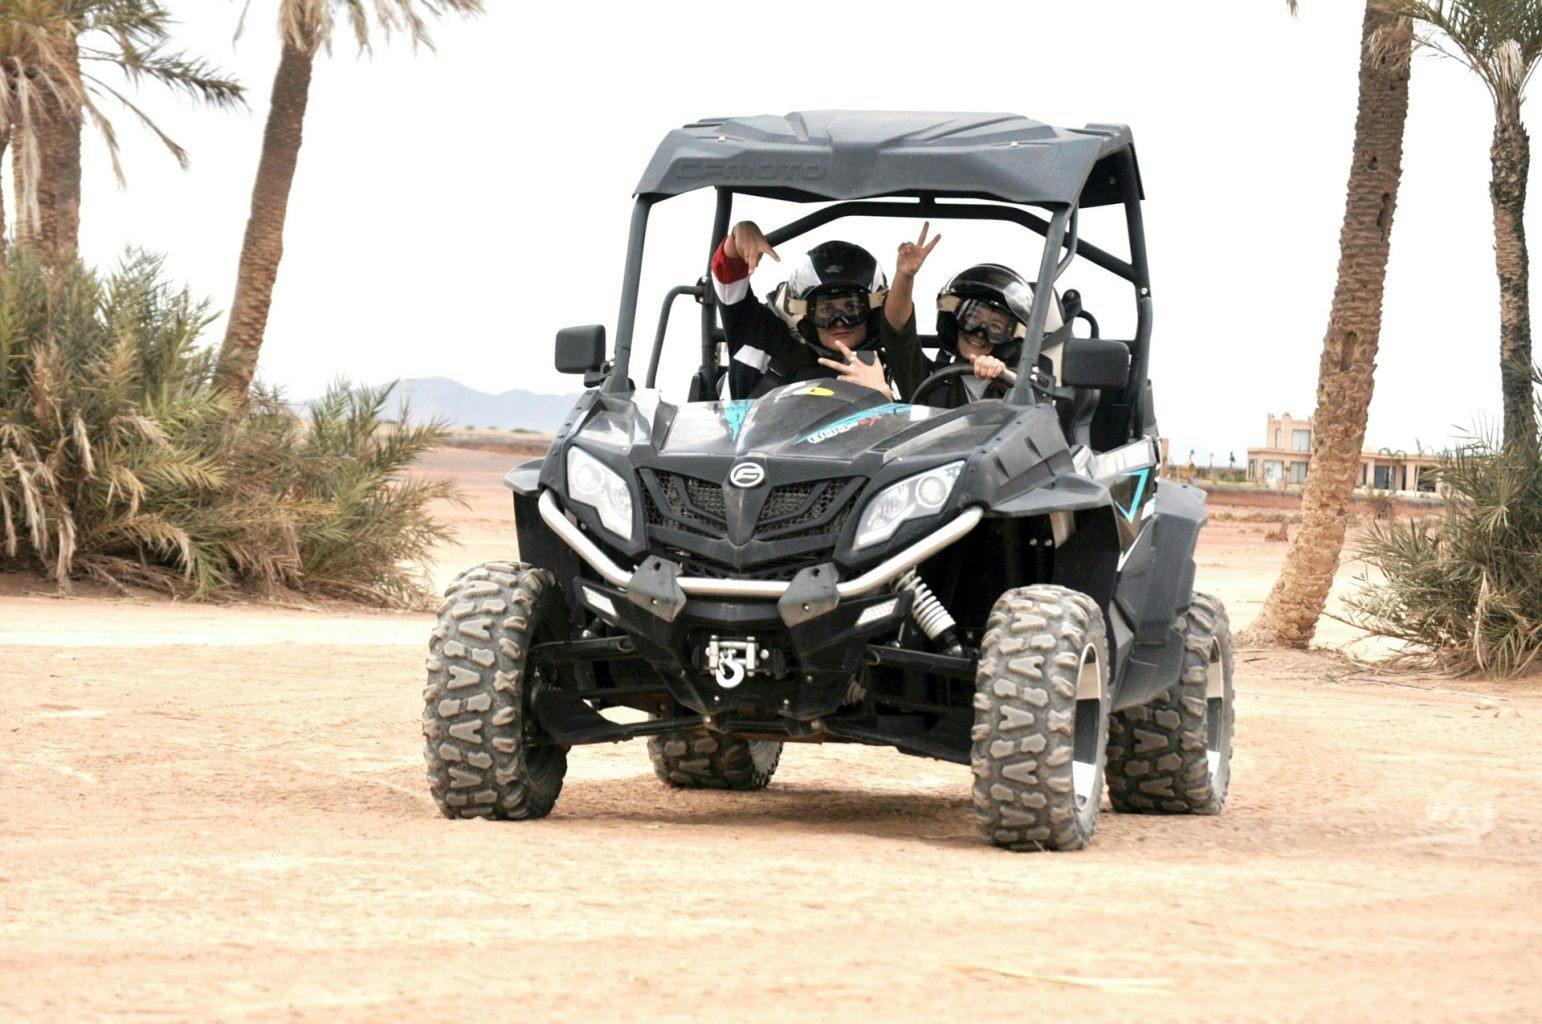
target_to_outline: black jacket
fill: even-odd
[[[720,306],[725,334],[730,348],[729,386],[731,398],[753,398],[783,384],[835,376],[834,372],[818,363],[819,353],[796,337],[789,326],[768,306],[749,293],[740,301]],[[881,311],[876,317],[880,336],[877,351],[891,383],[897,386],[901,398],[906,400],[927,375],[927,365],[918,340],[914,314],[904,328],[895,330]]]
[[[966,404],[972,400],[967,390],[964,376],[951,378],[938,386],[938,393],[928,400],[928,404],[945,408],[957,408]],[[988,382],[981,399],[1003,399],[1012,387],[999,377]],[[931,364],[931,373],[955,364],[960,361],[949,352],[945,350],[940,352],[936,361]]]

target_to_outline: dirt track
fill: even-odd
[[[89,596],[67,601],[25,594],[34,584],[0,576],[0,1018],[196,1020],[735,1019],[1009,1019],[1052,1013],[1065,1020],[1536,1020],[1542,993],[1542,686],[1355,674],[1333,655],[1242,655],[1232,801],[1219,819],[1103,816],[1093,848],[1077,855],[1007,855],[983,846],[972,831],[966,769],[871,749],[791,747],[766,794],[678,794],[656,783],[641,745],[578,749],[557,812],[543,823],[500,825],[439,819],[425,791],[417,725],[425,617],[176,606]],[[1283,551],[1250,523],[1223,522],[1209,531],[1200,569],[1245,622]],[[498,553],[506,501],[491,484],[495,459],[456,454],[441,463],[475,485],[465,544],[446,565]]]

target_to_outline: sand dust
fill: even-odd
[[[536,824],[453,823],[438,817],[425,789],[418,724],[427,616],[188,605],[90,592],[59,601],[38,581],[10,576],[0,588],[0,1020],[267,1020],[1017,1020],[1536,1020],[1542,989],[1542,685],[1363,673],[1332,653],[1239,655],[1237,748],[1230,804],[1219,818],[1102,817],[1093,847],[1075,855],[1009,855],[982,845],[972,828],[966,768],[865,748],[789,746],[774,785],[764,794],[680,793],[656,783],[641,744],[578,748],[554,816]],[[1263,539],[1271,523],[1223,519],[1206,530],[1198,575],[1243,625],[1256,611],[1285,547]],[[465,563],[512,554],[505,455],[444,451],[429,466],[467,481],[471,499],[459,545],[439,559],[441,579]],[[1333,625],[1325,638],[1338,645],[1353,635]]]

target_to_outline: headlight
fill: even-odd
[[[885,488],[868,503],[859,521],[853,548],[858,549],[889,539],[903,522],[915,518],[922,518],[937,514],[948,500],[966,463],[960,460],[899,481]]]
[[[585,451],[577,447],[570,447],[567,452],[566,467],[569,500],[586,505],[596,510],[605,529],[626,540],[631,540],[633,532],[633,506],[631,493],[626,482],[621,476]]]

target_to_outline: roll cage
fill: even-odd
[[[1152,428],[1147,382],[1153,310],[1141,204],[1144,198],[1134,147],[1127,127],[1094,125],[1082,130],[1055,129],[1014,115],[916,115],[816,112],[786,116],[697,122],[671,133],[657,151],[635,194],[613,354],[602,390],[619,394],[631,391],[631,356],[649,214],[655,204],[688,191],[711,187],[717,195],[706,260],[731,227],[735,195],[828,204],[766,232],[772,245],[780,245],[837,220],[854,217],[999,221],[1018,224],[1045,239],[1035,279],[1035,294],[1045,295],[1077,256],[1129,283],[1137,319],[1126,386],[1102,400],[1111,434],[1139,439]],[[645,381],[652,388],[673,302],[682,295],[693,295],[701,306],[699,382],[692,394],[713,395],[723,338],[715,293],[705,276],[695,284],[673,287],[664,298]],[[1084,206],[1123,206],[1130,257],[1127,261],[1080,237],[1079,212]],[[1026,406],[1037,401],[1031,374],[1042,348],[1048,303],[1036,304],[1017,369],[1017,382],[1004,400]],[[700,157],[705,141],[732,144],[729,156]]]

